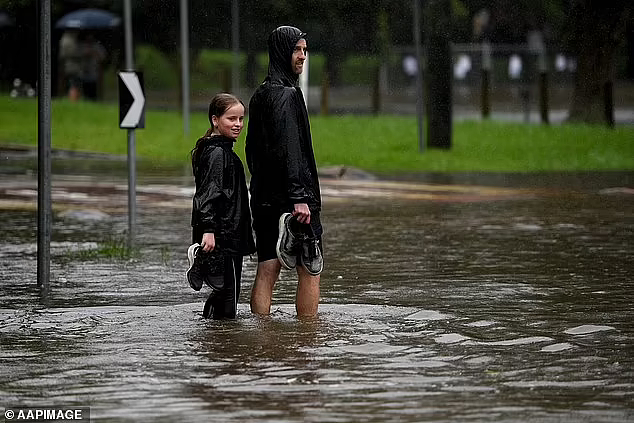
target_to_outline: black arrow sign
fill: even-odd
[[[141,72],[119,72],[119,95],[120,103],[119,124],[120,128],[134,129],[135,128],[144,128],[145,118],[144,107],[145,103],[145,99],[143,91],[143,76]]]

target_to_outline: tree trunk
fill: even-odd
[[[246,68],[246,84],[249,89],[253,89],[258,86],[259,82],[261,82],[257,80],[257,62],[256,51],[251,49],[247,49]]]
[[[613,120],[612,88],[615,51],[624,34],[625,26],[631,7],[628,1],[613,1],[609,2],[594,0],[577,0],[574,5],[569,19],[573,29],[572,38],[572,46],[577,58],[577,68],[575,76],[573,96],[568,121],[575,122],[610,124]]]
[[[426,5],[427,9],[425,26],[429,33],[427,45],[427,68],[426,72],[427,88],[426,92],[427,98],[427,147],[450,149],[452,140],[452,114],[451,81],[451,54],[449,32],[451,20],[451,8],[449,0],[429,0]]]

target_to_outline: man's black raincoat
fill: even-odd
[[[191,223],[194,230],[194,238],[202,238],[202,233],[214,233],[218,249],[231,254],[240,255],[252,254],[255,250],[255,246],[251,229],[251,217],[249,209],[248,196],[243,166],[239,158],[232,148],[235,140],[219,135],[203,138],[197,142],[197,146],[192,158],[192,165],[196,186],[196,192],[193,198],[192,216]],[[201,239],[195,239],[196,243]]]
[[[305,38],[305,34],[296,28],[286,26],[275,29],[268,39],[269,55],[269,66],[268,75],[252,96],[249,106],[249,116],[246,143],[246,159],[252,178],[250,184],[252,208],[255,214],[257,209],[263,207],[272,208],[280,212],[292,211],[294,203],[307,203],[311,210],[316,211],[321,210],[321,199],[316,165],[313,150],[308,116],[302,92],[297,85],[298,75],[293,72],[291,62],[294,49],[300,39]]]

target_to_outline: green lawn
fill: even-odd
[[[557,125],[547,126],[492,122],[464,122],[454,124],[453,145],[450,150],[427,149],[423,154],[418,153],[417,124],[414,116],[324,116],[313,115],[311,121],[314,148],[318,166],[345,165],[357,167],[373,172],[475,172],[479,171],[512,172],[615,170],[634,170],[634,127],[620,126],[614,129],[597,126],[573,125]],[[118,128],[118,105],[83,102],[73,103],[66,100],[54,100],[52,107],[52,142],[54,148],[122,154],[127,152],[126,131]],[[140,159],[157,167],[181,167],[187,163],[189,153],[199,135],[203,134],[208,126],[206,113],[192,113],[190,123],[190,136],[184,137],[182,119],[177,111],[146,110],[146,128],[136,131],[137,154]],[[12,99],[4,96],[0,101],[0,144],[18,144],[37,145],[37,101],[33,99]],[[235,150],[244,158],[244,143],[246,127]]]

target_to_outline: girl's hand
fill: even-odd
[[[215,241],[215,237],[214,233],[204,233],[202,238],[201,245],[203,251],[208,252],[213,251],[215,248],[216,243]]]

